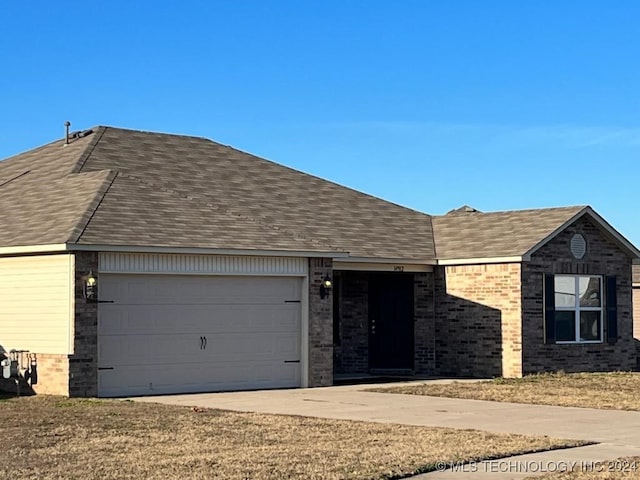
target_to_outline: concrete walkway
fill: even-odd
[[[561,438],[597,441],[598,445],[540,453],[452,468],[419,476],[424,479],[453,478],[459,479],[512,478],[517,479],[560,469],[575,462],[584,469],[608,469],[608,464],[591,463],[625,456],[640,455],[640,412],[633,412],[517,404],[470,400],[365,392],[367,388],[383,386],[378,384],[304,389],[161,396],[134,398],[140,401],[250,412],[299,415],[315,417],[427,426],[438,426],[465,429],[476,429],[494,432],[552,436]]]

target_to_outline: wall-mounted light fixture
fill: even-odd
[[[323,299],[329,296],[330,291],[331,293],[332,286],[332,282],[331,278],[327,273],[323,279],[320,288],[320,298]]]
[[[94,303],[98,301],[98,289],[97,278],[93,271],[91,270],[85,279],[84,284],[84,296],[87,302]]]

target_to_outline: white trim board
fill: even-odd
[[[433,265],[416,264],[400,262],[388,263],[362,262],[354,262],[342,260],[334,260],[333,265],[333,270],[348,271],[367,271],[390,272],[409,272],[413,273],[424,272],[433,272]]]
[[[13,255],[21,255],[49,253],[56,253],[69,251],[66,244],[47,244],[45,245],[30,245],[16,246],[0,247],[0,255],[8,256]]]
[[[350,263],[383,263],[396,265],[401,264],[428,265],[435,265],[437,264],[436,260],[426,260],[418,258],[409,258],[379,257],[353,257],[348,255],[344,256],[335,256],[333,261],[341,261],[343,260]]]

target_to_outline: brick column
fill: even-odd
[[[435,334],[434,283],[434,274],[430,272],[428,273],[418,273],[414,274],[414,329],[415,343],[414,350],[415,354],[414,365],[415,374],[430,375],[436,374],[435,365]]]
[[[75,309],[74,332],[74,353],[69,358],[69,397],[88,397],[97,396],[97,373],[98,303],[87,303],[84,297],[83,288],[84,280],[91,269],[95,275],[98,271],[98,252],[77,252],[75,256]],[[98,275],[98,288],[100,288],[100,280]]]
[[[333,276],[331,259],[319,258],[310,258],[309,263],[309,382],[309,387],[333,385],[333,306],[332,293],[327,297],[321,300],[319,292],[322,281],[326,274]]]

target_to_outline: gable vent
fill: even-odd
[[[570,245],[570,249],[573,256],[577,259],[582,259],[586,252],[586,241],[581,234],[575,234],[571,239]]]

